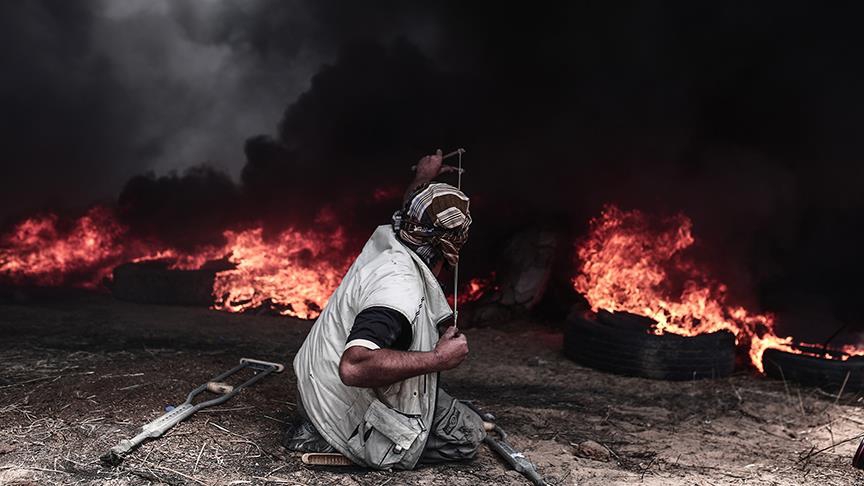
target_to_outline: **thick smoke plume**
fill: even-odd
[[[471,194],[477,223],[465,259],[481,270],[503,237],[526,225],[549,226],[576,238],[604,203],[664,213],[684,212],[694,220],[695,249],[715,264],[723,281],[771,311],[794,312],[801,301],[825,320],[861,321],[855,297],[861,291],[858,241],[863,231],[859,123],[864,108],[858,55],[861,45],[852,13],[815,5],[727,2],[713,7],[685,2],[548,6],[531,10],[470,2],[387,2],[383,4],[259,0],[252,2],[27,2],[2,5],[2,61],[12,79],[2,85],[4,135],[11,141],[3,154],[8,177],[2,197],[5,216],[55,204],[80,205],[120,192],[119,209],[132,230],[188,246],[208,242],[221,226],[257,219],[272,227],[326,224],[321,211],[332,213],[360,239],[395,210],[415,159],[436,148],[467,147],[465,190]],[[216,169],[184,170],[205,163]]]

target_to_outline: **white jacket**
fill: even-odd
[[[339,363],[356,315],[364,309],[379,306],[391,308],[403,314],[412,325],[413,339],[409,351],[431,351],[438,340],[437,324],[453,315],[438,281],[421,259],[397,239],[390,225],[381,225],[373,234],[316,321],[294,360],[299,392],[306,413],[322,436],[336,449],[359,464],[378,469],[410,469],[415,466],[424,448],[432,422],[437,392],[437,374],[433,373],[407,379],[382,389],[349,387],[343,384],[339,376]]]

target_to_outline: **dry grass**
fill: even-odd
[[[0,356],[0,484],[217,485],[263,484],[436,485],[527,484],[485,449],[474,462],[391,473],[358,469],[324,470],[307,468],[278,445],[282,423],[293,411],[296,403],[291,372],[269,378],[222,406],[199,413],[158,440],[146,443],[117,468],[105,468],[97,460],[102,453],[177,402],[195,385],[247,355],[289,362],[308,328],[308,323],[261,316],[230,316],[201,309],[137,306],[91,296],[21,305],[0,305],[0,333],[8,337]],[[722,380],[674,383],[619,377],[583,368],[559,356],[560,335],[526,322],[499,329],[467,329],[472,355],[463,367],[444,376],[445,385],[453,395],[477,400],[480,406],[495,412],[516,447],[523,449],[552,484],[739,485],[743,484],[848,485],[864,483],[864,475],[849,466],[864,424],[858,389],[831,395],[790,382],[764,380],[746,373]],[[581,444],[590,440],[600,445],[602,452],[589,458]]]

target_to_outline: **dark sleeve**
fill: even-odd
[[[356,317],[351,331],[347,338],[346,344],[357,339],[367,340],[382,348],[386,348],[398,350],[408,350],[413,340],[413,333],[410,323],[402,313],[386,307],[370,307],[360,312]]]

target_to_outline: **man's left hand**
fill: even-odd
[[[438,149],[435,154],[425,156],[416,164],[416,171],[415,180],[424,182],[429,181],[442,174],[452,172],[458,171],[458,168],[448,165],[442,164],[442,150]]]

